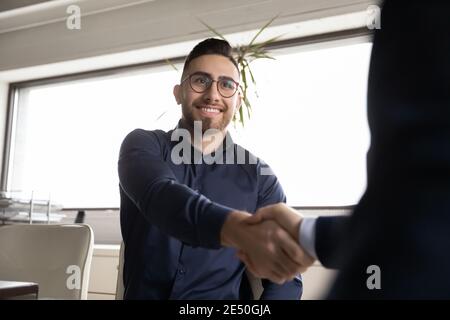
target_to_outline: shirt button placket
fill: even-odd
[[[170,299],[178,299],[179,295],[183,292],[184,288],[183,279],[186,273],[186,269],[183,265],[179,265],[177,269],[175,281],[172,290],[170,297]]]

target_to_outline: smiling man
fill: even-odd
[[[205,128],[218,129],[216,130],[225,131],[233,116],[241,99],[240,95],[236,93],[240,84],[234,79],[239,79],[239,73],[237,69],[230,65],[231,61],[223,55],[210,55],[200,56],[192,60],[188,68],[184,70],[181,84],[174,87],[174,94],[179,105],[182,104],[182,112],[183,116],[182,121],[188,128],[192,128],[194,121],[201,121]],[[182,90],[187,82],[192,90]],[[211,88],[213,82],[218,85]],[[218,80],[213,80],[215,76]]]
[[[302,291],[302,284],[299,276],[301,252],[292,237],[273,221],[268,220],[256,225],[247,224],[246,219],[259,208],[267,205],[285,201],[285,195],[275,175],[260,175],[262,166],[267,173],[267,165],[240,146],[233,142],[227,128],[234,115],[239,109],[242,100],[239,91],[239,73],[236,62],[231,55],[231,48],[225,40],[208,39],[199,43],[187,57],[180,83],[174,87],[174,96],[182,111],[182,117],[175,129],[168,132],[159,130],[149,131],[138,129],[128,134],[121,146],[118,168],[120,181],[122,236],[125,244],[124,275],[125,299],[248,299],[252,298],[249,286],[244,276],[245,266],[236,256],[236,249],[246,251],[256,259],[264,259],[274,272],[271,277],[276,283],[263,279],[264,290],[261,299],[300,299]],[[217,161],[210,163],[195,161],[197,154],[201,158],[212,154]],[[278,277],[275,271],[282,267],[288,277]],[[173,151],[180,143],[183,147],[180,153]],[[248,161],[236,161],[243,153]],[[224,164],[222,156],[235,161]]]

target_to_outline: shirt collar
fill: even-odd
[[[223,153],[225,156],[225,152],[229,149],[234,148],[234,144],[235,144],[229,131],[227,129],[226,135],[222,142],[222,143],[218,148],[218,149],[222,148]],[[170,134],[172,134],[172,132],[180,128],[185,129],[187,128],[183,125],[181,118],[177,124],[175,128],[171,131],[170,130]],[[171,141],[171,145],[172,147],[178,143],[178,141]],[[194,148],[192,145],[190,146],[193,148]],[[224,144],[225,142],[225,146],[224,148]]]

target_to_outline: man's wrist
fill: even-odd
[[[238,210],[230,212],[223,225],[221,229],[221,243],[223,246],[239,248],[239,242],[238,240],[239,234],[243,220],[244,220],[250,216],[250,214],[246,212],[242,211],[236,211]]]

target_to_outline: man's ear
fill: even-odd
[[[181,103],[181,86],[178,84],[174,86],[173,91],[174,96],[178,105],[182,104]]]

